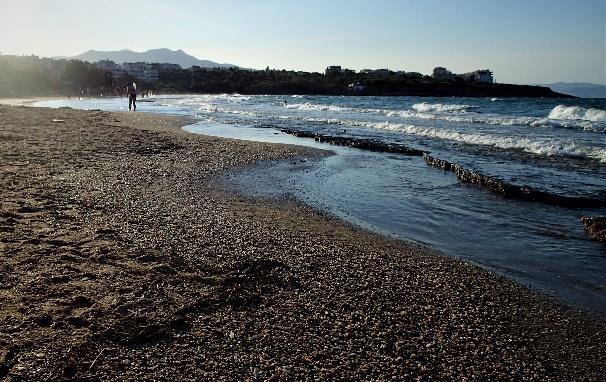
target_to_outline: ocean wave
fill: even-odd
[[[306,118],[308,122],[322,123],[345,126],[373,128],[442,140],[448,140],[466,144],[488,146],[503,149],[515,149],[539,155],[551,156],[553,155],[582,158],[590,158],[606,163],[606,149],[580,145],[571,140],[537,139],[515,136],[503,137],[482,133],[466,133],[453,130],[406,124],[387,122],[377,122],[331,119]]]
[[[293,104],[286,105],[286,109],[292,109],[306,111],[330,111],[334,112],[353,111],[361,111],[354,108],[343,107],[335,105],[314,104],[306,102],[307,103]]]
[[[573,141],[563,141],[544,139],[533,139],[525,137],[502,137],[480,133],[464,133],[452,130],[401,124],[387,123],[377,123],[369,122],[364,125],[368,127],[400,132],[431,138],[438,139],[450,140],[467,144],[491,146],[503,149],[516,149],[531,153],[548,156],[555,155],[573,157],[591,158],[596,159],[602,162],[606,162],[606,150],[577,144]]]
[[[404,119],[413,119],[440,120],[459,123],[482,124],[505,126],[519,126],[542,127],[577,129],[596,132],[605,132],[606,126],[601,122],[597,122],[578,120],[572,120],[522,116],[520,117],[500,115],[478,114],[473,113],[463,114],[438,114],[409,111],[389,111],[384,114],[389,117],[398,117]]]
[[[231,95],[223,94],[218,95],[214,94],[209,94],[207,95],[199,95],[193,96],[186,98],[180,99],[176,99],[172,102],[168,102],[173,105],[180,106],[192,106],[196,107],[200,105],[219,100],[227,99]]]
[[[357,108],[332,105],[309,103],[299,103],[286,105],[286,109],[303,111],[328,112],[344,112],[364,114],[378,114],[390,117],[405,119],[439,120],[448,122],[505,126],[522,126],[578,129],[595,132],[606,132],[606,111],[598,109],[585,109],[577,107],[564,107],[560,105],[553,109],[548,117],[513,116],[493,114],[480,114],[473,111],[477,106],[462,104],[444,104],[418,103],[413,105],[411,110],[403,110],[364,108]],[[584,117],[582,118],[564,118],[573,115]]]
[[[548,117],[549,119],[560,120],[580,120],[596,122],[606,122],[606,110],[591,108],[587,109],[582,107],[576,106],[572,106],[558,105],[551,111]]]
[[[238,93],[233,93],[226,97],[225,97],[228,102],[232,102],[237,101],[235,102],[244,101],[248,101],[252,99],[252,96],[242,95]]]
[[[422,102],[422,103],[413,104],[412,108],[417,111],[426,113],[437,112],[442,113],[467,112],[471,109],[478,107],[464,104],[443,104],[437,103],[435,104]]]
[[[206,103],[197,103],[193,110],[207,114],[221,113],[228,114],[239,115],[254,116],[258,116],[258,113],[251,111],[240,109],[235,109],[221,106],[217,104],[205,102]]]

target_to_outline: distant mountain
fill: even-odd
[[[222,64],[207,60],[201,60],[186,53],[182,50],[173,51],[169,49],[154,49],[143,52],[136,52],[126,49],[118,51],[100,51],[90,50],[77,56],[71,57],[62,57],[60,58],[76,59],[91,62],[95,62],[107,59],[115,62],[119,64],[126,62],[168,63],[178,64],[185,69],[193,66],[208,67],[235,67],[235,65],[227,64]]]
[[[577,97],[586,98],[606,98],[606,86],[602,85],[595,84],[589,83],[571,83],[557,82],[559,83],[548,84],[542,85],[550,88],[556,92],[572,95]]]

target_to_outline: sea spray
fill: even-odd
[[[445,104],[435,103],[437,104],[428,103],[422,102],[424,103],[418,103],[413,105],[412,108],[417,111],[422,112],[466,112],[476,107],[470,105],[462,104]]]
[[[572,106],[558,105],[549,114],[548,118],[558,120],[580,120],[598,122],[606,122],[606,110],[591,108],[587,109],[579,106]]]

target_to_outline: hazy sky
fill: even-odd
[[[429,75],[434,66],[444,66],[455,72],[464,72],[482,68],[491,68],[498,82],[521,83],[575,82],[580,81],[606,84],[606,0],[297,0],[216,0],[212,1],[110,0],[0,0],[0,51],[4,54],[34,54],[42,56],[73,56],[90,49],[101,50],[129,49],[139,51],[155,48],[181,49],[199,58],[254,68],[271,68],[322,71],[327,65],[340,65],[354,69],[386,67],[395,70],[418,71]]]

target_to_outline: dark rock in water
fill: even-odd
[[[606,200],[594,198],[569,196],[555,194],[533,188],[529,186],[511,184],[496,178],[466,169],[458,164],[439,159],[425,154],[423,157],[427,164],[444,170],[453,172],[460,181],[478,184],[494,192],[509,198],[536,202],[553,205],[570,208],[596,208],[606,206]]]
[[[581,217],[581,221],[584,225],[586,230],[590,236],[593,240],[600,241],[606,244],[606,217]]]
[[[312,138],[319,142],[326,143],[333,145],[347,146],[369,151],[393,153],[411,156],[422,156],[426,153],[421,150],[410,148],[404,145],[387,143],[371,139],[364,139],[348,137],[326,135],[307,131],[303,131],[288,129],[281,129],[282,132],[298,137],[307,138]]]

